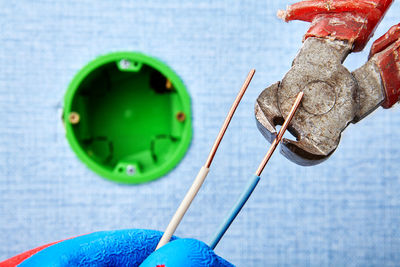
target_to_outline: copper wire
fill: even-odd
[[[238,106],[253,77],[255,73],[255,69],[252,69],[249,73],[243,85],[231,107],[227,116],[218,134],[209,154],[205,164],[204,166],[208,168],[209,168],[212,162],[214,157],[223,137],[232,118],[234,113]]]
[[[266,154],[259,166],[255,174],[258,176],[260,176],[265,167],[282,138],[289,124],[296,112],[299,106],[301,101],[304,94],[305,93],[301,92],[297,95],[297,97],[287,117],[279,131],[278,135],[277,135]]]

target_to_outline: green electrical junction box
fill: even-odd
[[[65,95],[63,118],[66,130],[66,136],[72,148],[77,155],[87,166],[98,174],[113,181],[124,183],[142,183],[156,179],[164,175],[176,166],[185,154],[190,144],[192,134],[190,98],[182,81],[168,66],[156,59],[140,53],[128,52],[118,52],[99,57],[87,65],[74,77]]]

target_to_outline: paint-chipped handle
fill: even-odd
[[[391,107],[400,100],[400,23],[390,28],[388,32],[374,42],[371,48],[370,59],[373,60],[378,67],[380,72],[385,93],[385,100],[382,105],[382,107],[387,108]]]
[[[303,38],[314,37],[335,39],[347,41],[353,44],[353,52],[362,51],[366,44],[374,32],[376,27],[379,23],[390,6],[393,0],[338,0],[334,1],[330,0],[314,0],[312,1],[303,1],[294,4],[287,7],[286,11],[278,11],[278,16],[287,22],[293,20],[299,20],[311,22],[311,26]]]

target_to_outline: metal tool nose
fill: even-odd
[[[300,165],[315,165],[327,159],[335,150],[339,144],[341,133],[354,118],[357,114],[358,102],[358,85],[354,76],[341,64],[351,49],[348,43],[337,40],[333,41],[311,37],[306,40],[293,62],[292,66],[280,82],[273,84],[262,92],[257,99],[255,107],[255,113],[258,127],[264,136],[271,142],[276,134],[276,125],[281,124],[288,114],[292,103],[297,94],[301,91],[305,94],[301,104],[287,130],[295,136],[296,140],[284,139],[281,151],[288,159]]]
[[[255,104],[255,115],[257,126],[260,131],[271,144],[277,135],[276,126],[277,125],[281,124],[284,120],[279,109],[277,102],[277,92],[279,85],[279,81],[264,90],[259,96]]]
[[[277,135],[277,126],[282,125],[284,118],[277,107],[274,95],[274,91],[277,90],[279,83],[277,83],[272,85],[263,91],[258,98],[255,105],[255,111],[256,123],[259,130],[271,144]],[[288,128],[288,130],[297,140],[291,140],[283,137],[280,152],[287,158],[298,165],[307,166],[317,165],[327,159],[333,152],[326,155],[305,141],[296,130],[295,125],[291,124]]]
[[[306,166],[310,166],[318,164],[329,158],[336,148],[339,141],[333,142],[330,147],[326,147],[327,143],[323,141],[324,146],[320,143],[318,138],[313,138],[317,134],[312,131],[322,132],[317,129],[319,127],[312,127],[313,122],[308,119],[310,113],[307,108],[307,94],[305,94],[304,100],[292,121],[289,125],[288,131],[294,136],[295,140],[284,138],[281,145],[281,152],[286,158],[299,165]],[[281,112],[282,107],[279,106],[279,99],[280,82],[277,82],[264,90],[258,97],[255,104],[255,114],[257,126],[260,131],[271,144],[277,135],[277,126],[281,125],[286,117]],[[304,127],[308,122],[312,123],[308,127]],[[313,128],[311,132],[306,130],[312,128]]]
[[[280,152],[287,158],[291,161],[299,165],[304,166],[311,166],[316,165],[324,161],[329,158],[333,151],[327,155],[318,153],[319,152],[310,153],[309,151],[314,149],[307,144],[307,143],[302,140],[296,141],[284,138],[282,141],[281,148]]]

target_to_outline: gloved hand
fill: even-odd
[[[171,242],[154,252],[156,246],[162,235],[162,232],[151,230],[132,229],[130,230],[122,230],[97,232],[49,244],[23,253],[0,263],[0,267],[17,266],[117,266],[148,266],[157,267],[202,266],[234,266],[215,254],[205,243],[194,239],[182,239],[172,238]]]

